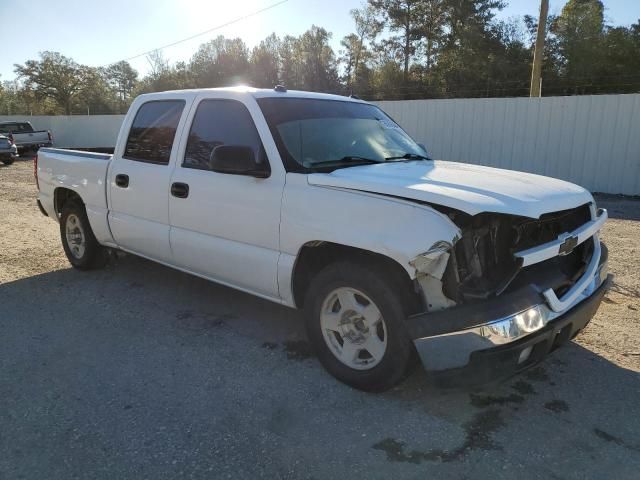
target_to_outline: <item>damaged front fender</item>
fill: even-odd
[[[416,270],[416,279],[422,292],[424,301],[427,311],[433,311],[442,310],[455,305],[456,303],[444,295],[442,279],[448,264],[451,250],[459,238],[456,236],[450,241],[439,241],[434,243],[430,249],[414,258],[410,263]]]

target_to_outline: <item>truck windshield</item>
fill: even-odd
[[[394,161],[427,159],[425,151],[389,117],[376,106],[357,102],[295,98],[276,98],[269,97],[258,99],[258,103],[265,117],[287,170],[292,171],[325,171],[365,164]]]
[[[6,123],[0,124],[0,133],[6,134],[9,133],[28,133],[33,132],[33,128],[30,124],[26,122],[20,123]]]

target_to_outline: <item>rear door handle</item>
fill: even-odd
[[[127,188],[129,185],[129,176],[125,174],[117,174],[115,178],[115,182],[116,186],[123,188]]]
[[[187,198],[189,194],[189,185],[184,183],[176,182],[171,185],[171,193],[174,197],[181,198]]]

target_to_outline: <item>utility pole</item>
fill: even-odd
[[[544,54],[545,35],[549,4],[549,0],[541,0],[540,11],[535,47],[534,54],[530,92],[530,97],[541,97],[541,74],[542,62]]]

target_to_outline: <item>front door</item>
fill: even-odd
[[[214,92],[196,100],[185,129],[189,136],[183,135],[183,142],[171,182],[174,189],[169,199],[170,240],[175,263],[208,278],[273,299],[278,297],[277,270],[279,247],[280,206],[284,184],[284,169],[273,167],[269,178],[263,178],[214,172],[209,167],[209,159],[214,148],[220,145],[238,145],[250,147],[259,161],[269,162],[264,146],[268,142],[268,150],[276,151],[269,133],[259,134],[249,108],[253,108],[255,117],[259,114],[257,103],[245,104],[242,99],[216,98]],[[261,128],[267,129],[263,117]]]

